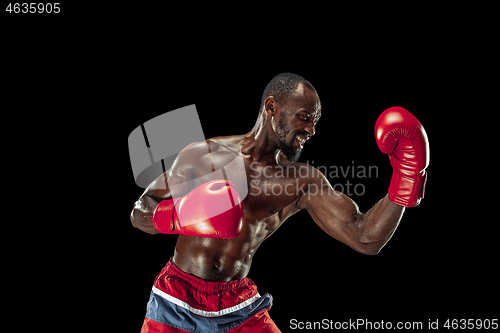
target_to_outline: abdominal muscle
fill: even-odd
[[[218,239],[187,236],[179,235],[174,254],[173,261],[175,265],[185,272],[207,281],[223,282],[245,278],[250,270],[253,255],[256,249],[250,249],[249,243],[242,243],[239,237],[235,239]]]
[[[245,217],[240,235],[233,239],[221,239],[200,237],[179,235],[176,246],[173,259],[174,264],[186,273],[208,281],[222,282],[241,279],[246,277],[250,269],[253,257],[262,242],[272,235],[286,219],[288,214],[280,214],[281,210],[276,209],[272,210],[262,204],[263,200],[256,202],[252,211],[252,205],[244,205]],[[289,205],[294,205],[292,201]]]

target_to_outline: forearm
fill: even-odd
[[[158,203],[155,199],[147,195],[143,195],[140,199],[136,201],[130,217],[133,226],[147,233],[152,234],[158,234],[159,232],[154,228],[152,220],[153,211]]]
[[[359,222],[359,242],[365,246],[370,248],[369,252],[373,252],[376,254],[389,240],[395,231],[404,212],[405,208],[390,201],[387,195],[376,204],[367,212],[361,215]]]

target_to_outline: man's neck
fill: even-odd
[[[255,162],[270,164],[276,164],[276,150],[280,147],[274,131],[271,126],[270,122],[265,122],[260,115],[253,129],[247,134],[245,142],[242,148],[242,152],[246,155],[250,155]]]

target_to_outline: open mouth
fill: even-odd
[[[303,147],[305,143],[307,140],[307,139],[297,136],[296,139],[297,142],[299,147],[301,148],[299,149],[303,149]]]

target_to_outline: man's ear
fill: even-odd
[[[270,116],[274,116],[276,111],[276,102],[273,96],[268,96],[270,97],[267,97],[264,103],[264,109]]]

